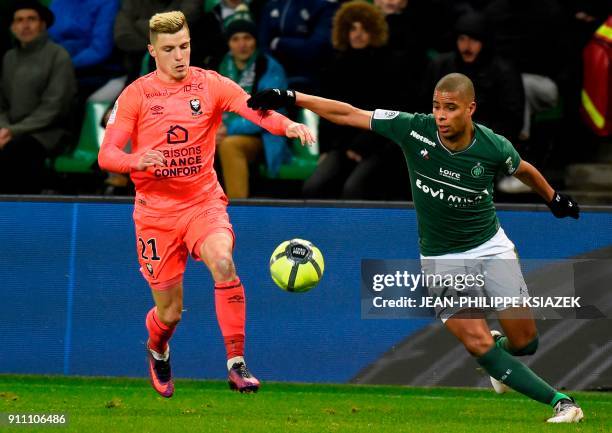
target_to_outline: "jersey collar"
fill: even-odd
[[[474,125],[474,136],[472,141],[469,146],[462,150],[458,151],[453,151],[447,148],[443,143],[439,135],[439,131],[437,129],[436,132],[436,138],[438,142],[439,145],[449,153],[449,155],[454,156],[465,152],[471,148],[473,147],[476,142],[477,129]]]
[[[174,82],[167,82],[163,80],[159,77],[158,72],[156,69],[154,72],[155,80],[156,80],[158,84],[162,85],[168,88],[178,88],[182,87],[186,84],[189,84],[192,76],[192,72],[191,67],[188,67],[188,72],[186,76],[180,81]]]

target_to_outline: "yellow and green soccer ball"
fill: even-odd
[[[324,259],[319,249],[307,240],[295,239],[285,241],[276,247],[270,259],[270,268],[271,276],[275,283],[282,289],[291,292],[305,292],[311,289],[319,283],[324,271]]]

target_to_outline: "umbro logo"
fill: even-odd
[[[228,303],[244,303],[244,297],[241,295],[235,295],[228,298]]]
[[[159,105],[156,105],[152,107],[151,106],[150,110],[152,113],[152,115],[162,115],[163,113],[164,107]]]

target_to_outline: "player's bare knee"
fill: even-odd
[[[227,254],[221,254],[213,260],[213,267],[212,271],[214,276],[221,281],[227,281],[232,279],[235,275],[235,269],[233,261],[231,255]]]
[[[170,308],[163,311],[158,311],[158,316],[162,323],[170,327],[175,327],[181,321],[182,315],[182,309],[176,308]]]
[[[490,342],[483,340],[470,340],[469,342],[465,342],[464,345],[467,351],[474,356],[481,356],[488,352],[491,349],[492,345]]]
[[[490,350],[494,343],[490,335],[477,333],[474,333],[467,336],[463,340],[464,346],[468,352],[474,356],[482,356]]]

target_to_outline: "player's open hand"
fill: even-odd
[[[288,125],[285,133],[288,138],[298,138],[302,145],[312,145],[315,141],[313,132],[304,124],[294,122]]]
[[[136,162],[131,168],[138,171],[145,171],[148,167],[157,166],[166,166],[166,160],[164,156],[161,151],[155,150],[149,150],[139,156]]]

